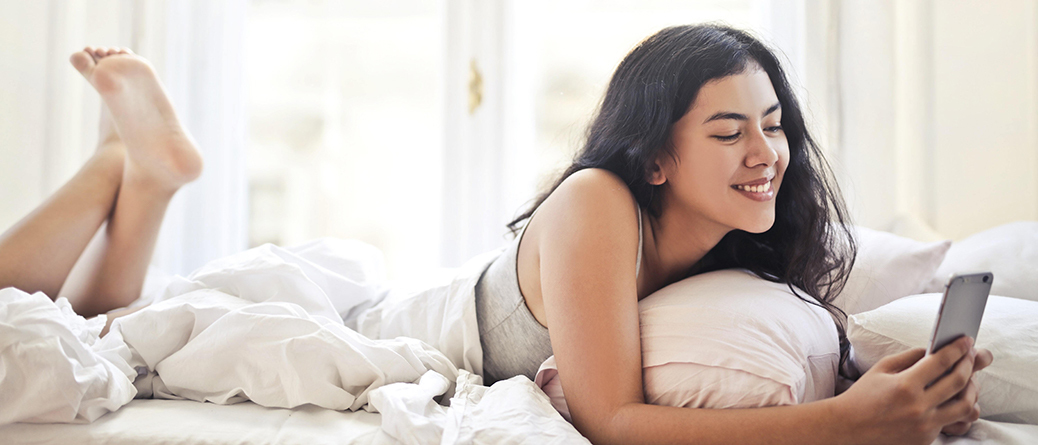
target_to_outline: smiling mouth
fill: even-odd
[[[732,187],[738,190],[747,192],[756,193],[767,193],[771,190],[771,186],[772,180],[765,183],[758,185],[733,185]]]
[[[772,185],[772,181],[769,181],[762,184],[754,185],[736,185],[730,186],[743,196],[757,202],[768,202],[773,200],[776,194],[776,190]]]

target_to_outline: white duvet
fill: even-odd
[[[99,339],[104,317],[86,320],[74,314],[66,299],[53,302],[41,293],[30,295],[10,287],[0,292],[0,425],[15,422],[90,422],[137,397],[178,398],[226,404],[249,400],[264,406],[290,408],[308,404],[336,410],[364,410],[382,412],[382,429],[391,439],[407,443],[498,443],[505,439],[518,443],[586,443],[585,439],[553,409],[545,395],[528,378],[518,377],[487,388],[481,385],[482,357],[475,316],[474,287],[482,271],[500,252],[491,252],[471,260],[451,279],[416,293],[388,290],[377,276],[379,253],[373,248],[354,241],[320,240],[288,249],[266,245],[210,263],[188,277],[172,279],[147,308],[115,321],[109,334]]]

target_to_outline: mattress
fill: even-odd
[[[348,412],[329,410],[309,405],[293,409],[267,408],[248,402],[231,405],[220,405],[182,400],[137,399],[115,412],[107,414],[90,424],[33,424],[19,423],[0,426],[0,443],[7,445],[34,444],[215,444],[380,444],[397,442],[380,431],[381,415],[364,411]],[[1038,435],[1038,426],[979,420],[965,437],[939,436],[933,445],[1001,444],[1026,445],[1034,443]],[[524,437],[517,433],[513,443],[523,443]]]
[[[18,423],[0,426],[0,444],[139,444],[144,443],[189,444],[375,444],[380,431],[381,415],[362,411],[353,412],[328,410],[308,405],[292,409],[267,408],[248,402],[231,405],[220,405],[183,400],[137,399],[117,411],[105,415],[90,424],[34,424]]]

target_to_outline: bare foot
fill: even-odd
[[[195,144],[181,125],[153,69],[147,61],[124,48],[87,48],[70,56],[70,61],[100,94],[110,114],[116,132],[106,131],[102,120],[102,145],[121,139],[127,149],[123,181],[151,185],[164,192],[174,192],[181,186],[196,179],[202,171],[202,160]]]

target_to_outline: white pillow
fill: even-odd
[[[847,282],[843,290],[834,300],[834,305],[842,309],[849,315],[871,310],[902,297],[923,292],[947,253],[951,244],[949,240],[927,243],[920,242],[886,232],[878,231],[855,225],[856,238],[858,242],[858,255]]]
[[[1001,295],[1038,301],[1038,221],[1021,221],[1000,226],[975,234],[953,245],[932,280],[923,292],[942,292],[949,276],[954,273],[977,271],[991,271],[994,275],[994,282],[990,294]]]
[[[836,327],[829,313],[794,296],[786,285],[766,281],[744,270],[722,270],[694,276],[668,286],[643,299],[639,304],[641,327],[644,388],[648,403],[673,406],[715,408],[744,408],[803,403],[833,396],[839,358],[839,349]],[[568,418],[561,386],[552,356],[540,369],[535,380],[545,391],[559,410]]]
[[[979,399],[982,418],[992,420],[1038,424],[1038,302],[990,295],[977,338],[977,347],[989,349],[994,356],[993,364],[976,375],[980,390]],[[883,357],[910,349],[926,347],[941,299],[942,294],[925,294],[900,299],[875,310],[850,316],[847,335],[853,347],[852,359],[863,373]]]

